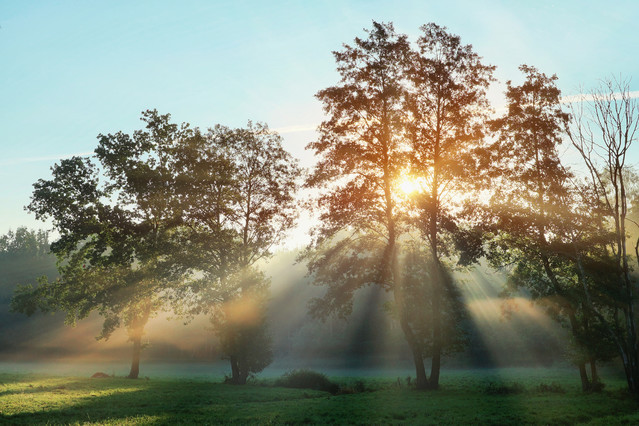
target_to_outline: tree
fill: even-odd
[[[51,249],[58,256],[61,278],[55,281],[41,280],[37,288],[25,287],[15,296],[15,308],[32,314],[33,309],[66,311],[71,324],[96,310],[105,317],[101,338],[106,338],[123,322],[135,347],[130,377],[138,377],[141,342],[147,320],[159,309],[168,303],[180,314],[211,313],[232,365],[234,383],[245,383],[249,373],[262,370],[272,357],[265,328],[264,307],[268,283],[264,276],[250,268],[259,260],[269,255],[269,249],[283,238],[284,232],[292,226],[295,218],[294,195],[300,170],[295,161],[281,146],[281,138],[265,125],[249,123],[248,128],[232,130],[218,125],[205,134],[185,123],[178,125],[170,122],[170,115],[161,115],[155,110],[142,113],[147,129],[137,131],[131,136],[122,132],[100,136],[95,155],[103,169],[101,174],[91,158],[73,157],[53,167],[53,179],[37,181],[29,209],[42,219],[51,218],[60,236]],[[229,306],[236,306],[239,299],[249,307],[256,322],[235,324]]]
[[[500,182],[492,200],[492,207],[496,220],[497,237],[491,242],[490,259],[495,266],[514,265],[509,280],[510,289],[526,288],[537,302],[545,305],[553,317],[570,329],[574,344],[573,359],[579,370],[583,391],[599,388],[596,361],[611,359],[610,339],[600,321],[593,314],[591,306],[597,306],[602,318],[611,316],[610,307],[614,300],[609,291],[609,277],[603,271],[610,271],[610,265],[600,247],[609,241],[609,235],[601,229],[605,222],[600,205],[591,198],[592,191],[579,183],[578,179],[561,164],[558,151],[569,117],[559,106],[560,93],[555,84],[556,76],[548,77],[531,66],[520,66],[527,79],[521,86],[514,86],[509,81],[506,94],[509,101],[509,111],[505,116],[492,123],[499,136],[492,149],[494,154],[492,173]],[[591,369],[591,379],[587,374],[586,365],[589,361]]]
[[[323,102],[328,118],[320,125],[320,138],[308,146],[320,159],[306,183],[307,187],[323,190],[317,201],[321,224],[316,231],[314,243],[305,254],[310,272],[316,284],[329,287],[324,298],[311,301],[311,312],[322,319],[334,312],[344,317],[352,310],[352,296],[357,289],[367,285],[377,285],[392,292],[397,316],[412,353],[417,377],[416,383],[419,388],[427,388],[427,379],[423,361],[424,354],[422,344],[410,324],[400,266],[400,236],[405,225],[405,217],[399,185],[407,164],[409,147],[405,125],[409,115],[405,107],[407,72],[411,57],[410,46],[405,35],[396,34],[392,24],[374,22],[367,39],[356,38],[353,46],[345,45],[343,51],[334,53],[341,80],[339,84],[318,92],[317,97]]]
[[[569,266],[551,249],[553,242],[550,238],[557,240],[565,233],[561,207],[570,194],[566,181],[572,177],[561,164],[557,150],[569,116],[560,109],[560,92],[555,83],[557,76],[549,77],[530,66],[522,65],[520,69],[526,78],[522,85],[516,86],[508,80],[506,94],[508,102],[508,112],[501,118],[494,121],[492,126],[499,136],[491,148],[493,158],[492,167],[488,172],[498,184],[491,200],[491,208],[496,216],[498,234],[491,244],[490,261],[496,266],[515,265],[510,274],[509,282],[511,286],[528,288],[535,299],[548,303],[553,302],[551,309],[556,319],[560,319],[562,314],[567,316],[573,336],[579,336],[580,327],[577,317],[579,299],[571,289],[576,286],[572,279],[566,279],[566,275],[570,276]],[[581,360],[578,364],[584,391],[590,387],[584,364]]]
[[[91,158],[74,157],[63,160],[52,168],[53,179],[35,182],[31,203],[26,207],[40,219],[52,218],[54,228],[61,236],[51,245],[51,251],[57,256],[60,277],[54,281],[43,278],[36,287],[26,286],[17,290],[13,305],[15,309],[30,314],[36,309],[47,311],[63,310],[67,313],[67,322],[72,324],[97,310],[104,318],[103,329],[98,338],[107,338],[121,323],[127,328],[133,345],[133,356],[129,378],[138,378],[141,343],[145,324],[163,303],[165,292],[178,282],[183,267],[172,254],[179,252],[174,236],[176,227],[181,224],[181,210],[176,194],[176,176],[171,169],[170,154],[178,141],[199,137],[199,131],[169,124],[169,115],[160,116],[156,111],[145,111],[142,119],[146,124],[146,130],[136,131],[133,136],[122,133],[100,135],[95,157],[103,167],[102,175]]]
[[[636,139],[639,128],[639,103],[631,96],[628,82],[621,80],[608,80],[603,82],[601,87],[572,105],[574,121],[568,132],[572,143],[579,153],[587,170],[590,189],[606,218],[604,231],[608,231],[611,238],[610,243],[601,245],[612,267],[608,272],[615,278],[614,290],[616,290],[615,317],[612,324],[608,323],[604,315],[589,298],[588,308],[607,330],[611,340],[615,342],[623,364],[630,392],[639,394],[639,352],[635,308],[636,290],[637,282],[632,276],[630,267],[631,253],[628,249],[628,234],[630,222],[628,216],[632,195],[630,189],[632,184],[627,180],[632,165],[628,163],[628,154]],[[635,253],[639,261],[639,241],[635,247]]]
[[[459,36],[448,33],[445,28],[432,23],[421,27],[423,35],[416,41],[419,51],[414,53],[408,70],[409,86],[406,96],[406,107],[411,116],[407,123],[411,146],[411,176],[419,182],[420,189],[412,196],[416,213],[411,223],[416,225],[426,242],[430,253],[430,273],[423,278],[431,281],[430,305],[432,312],[432,355],[431,374],[426,383],[427,388],[438,388],[443,340],[451,337],[443,336],[443,313],[446,302],[445,294],[452,292],[453,282],[445,260],[455,258],[458,264],[469,265],[482,254],[480,234],[470,228],[461,200],[471,201],[472,195],[467,191],[473,184],[477,167],[473,152],[482,144],[489,106],[486,91],[490,84],[494,67],[482,64],[481,59],[472,49],[472,45],[462,45]]]
[[[48,232],[41,230],[30,230],[25,227],[18,227],[15,232],[11,230],[0,237],[0,258],[5,259],[9,259],[20,256],[37,257],[48,255],[50,246],[49,241]]]
[[[16,287],[20,284],[37,281],[38,277],[45,275],[54,278],[57,274],[55,258],[49,251],[50,246],[48,232],[41,230],[33,230],[21,226],[0,236],[0,297],[0,326],[2,330],[0,337],[0,348],[4,351],[9,352],[15,350],[30,339],[34,339],[42,333],[50,333],[62,325],[62,318],[41,317],[35,320],[27,319],[20,315],[16,315],[10,311],[10,302]]]
[[[200,183],[192,186],[181,196],[186,210],[186,223],[190,230],[189,238],[197,253],[197,263],[193,268],[199,272],[198,278],[191,281],[188,291],[195,296],[190,314],[208,313],[220,338],[222,347],[231,364],[231,384],[245,384],[249,374],[259,372],[271,362],[270,339],[267,334],[264,309],[269,282],[255,267],[256,262],[270,256],[270,249],[282,240],[285,234],[294,224],[296,213],[294,196],[301,171],[296,162],[281,146],[282,138],[263,124],[249,122],[246,128],[232,129],[219,125],[210,130],[203,145],[190,153],[197,157],[183,163],[184,175],[195,176]]]

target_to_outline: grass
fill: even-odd
[[[133,380],[122,378],[93,379],[17,374],[0,374],[0,423],[21,424],[229,424],[295,424],[306,423],[331,424],[639,424],[639,404],[623,390],[623,381],[609,379],[607,388],[601,393],[582,394],[573,370],[548,370],[512,369],[501,371],[463,370],[443,372],[441,390],[433,392],[419,392],[408,386],[405,378],[383,379],[329,378],[343,388],[354,390],[336,395],[316,390],[273,387],[274,379],[263,380],[246,386],[236,386],[189,379]],[[502,388],[516,391],[490,392]]]

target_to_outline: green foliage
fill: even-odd
[[[54,279],[57,275],[55,256],[49,252],[48,232],[19,227],[14,231],[10,231],[0,237],[0,323],[3,331],[0,335],[0,352],[6,355],[18,350],[29,341],[52,331],[63,324],[63,319],[59,316],[53,317],[49,316],[30,319],[11,311],[11,301],[15,292],[30,293],[32,286],[37,280]],[[25,302],[26,309],[34,313],[40,307],[36,299],[28,298]]]
[[[293,370],[284,374],[282,378],[275,381],[275,386],[284,387],[304,389],[312,389],[336,394],[340,389],[339,385],[330,381],[324,374],[319,373],[309,370],[301,369],[303,370]]]
[[[50,246],[48,236],[48,232],[41,230],[30,230],[25,227],[18,227],[15,232],[10,230],[4,235],[0,236],[0,261],[15,259],[19,257],[26,258],[36,258],[45,256],[49,254]]]
[[[560,92],[556,85],[557,76],[547,76],[531,66],[522,65],[520,69],[526,80],[519,86],[507,82],[506,96],[509,102],[508,113],[490,124],[498,137],[488,151],[492,153],[491,166],[483,172],[491,178],[494,185],[489,211],[492,216],[494,234],[487,251],[489,261],[496,267],[507,267],[509,274],[507,295],[515,294],[522,288],[538,303],[545,307],[550,315],[571,331],[573,345],[570,357],[580,369],[584,390],[590,386],[584,364],[611,359],[614,345],[601,321],[610,312],[609,305],[616,297],[610,293],[606,294],[607,280],[601,272],[606,262],[600,244],[607,244],[610,238],[600,231],[605,220],[597,203],[592,203],[592,189],[572,183],[575,178],[560,161],[559,147],[570,117],[560,107]],[[595,305],[603,308],[598,318],[592,313]]]
[[[73,324],[96,310],[105,318],[100,338],[107,338],[118,326],[125,325],[134,344],[134,365],[139,357],[140,341],[146,322],[160,307],[171,306],[178,314],[217,313],[215,323],[231,360],[237,358],[243,378],[260,370],[272,360],[270,340],[265,331],[263,305],[268,284],[263,278],[237,281],[234,277],[243,274],[258,260],[269,255],[270,248],[281,240],[297,215],[294,196],[300,171],[295,160],[281,147],[281,138],[264,124],[249,122],[245,129],[232,129],[218,125],[203,134],[198,128],[170,123],[170,115],[148,110],[141,115],[146,127],[130,135],[122,132],[98,136],[99,143],[94,156],[66,158],[52,168],[52,179],[36,181],[31,202],[27,208],[39,219],[51,219],[61,237],[51,245],[58,258],[59,280],[39,280],[37,287],[21,287],[14,300],[14,308],[30,315],[36,310],[66,312],[68,323]],[[236,327],[227,319],[221,319],[222,306],[235,303],[238,299],[253,305],[260,326]]]
[[[230,360],[232,369],[232,375],[228,382],[235,384],[245,384],[249,377],[260,372],[272,362],[273,357],[271,337],[268,332],[265,316],[266,305],[269,292],[269,282],[262,273],[252,268],[248,268],[227,278],[227,285],[239,289],[240,293],[234,298],[218,306],[210,319],[219,338],[222,351],[226,358]]]
[[[14,301],[14,308],[30,314],[35,299],[40,310],[47,311],[65,311],[70,324],[87,317],[92,311],[98,311],[105,319],[101,337],[106,338],[121,324],[129,328],[130,333],[140,337],[146,319],[163,303],[164,291],[176,282],[175,267],[180,265],[171,254],[178,252],[173,232],[180,214],[173,206],[177,205],[175,192],[170,190],[175,178],[166,159],[175,142],[177,127],[168,123],[169,115],[161,116],[155,111],[147,111],[142,115],[147,129],[136,132],[132,137],[121,132],[98,136],[99,144],[93,157],[75,157],[63,160],[52,168],[52,179],[36,181],[31,202],[27,208],[40,219],[51,219],[61,237],[50,246],[58,258],[59,279],[53,280],[41,280],[29,293],[26,288],[21,290]],[[101,165],[103,173],[99,174],[95,159]],[[189,131],[181,129],[183,135]]]

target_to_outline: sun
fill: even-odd
[[[422,192],[424,189],[424,179],[420,177],[416,177],[406,174],[404,174],[399,180],[397,185],[400,191],[407,195],[413,194],[417,192]]]

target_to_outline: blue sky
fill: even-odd
[[[374,20],[394,22],[397,31],[417,37],[419,26],[431,21],[447,27],[469,44],[489,63],[498,66],[496,76],[501,82],[491,92],[495,107],[503,105],[501,93],[505,79],[519,80],[517,66],[523,62],[559,76],[559,85],[566,95],[593,87],[602,78],[618,74],[634,79],[630,90],[639,90],[639,67],[638,42],[639,2],[635,1],[331,1],[18,1],[0,0],[0,234],[19,226],[46,227],[24,211],[34,181],[49,176],[49,168],[60,156],[92,152],[98,134],[121,130],[129,132],[140,127],[140,112],[148,107],[171,113],[174,119],[205,128],[217,123],[233,126],[244,125],[248,119],[267,122],[271,128],[280,129],[287,149],[309,166],[314,161],[303,147],[314,138],[314,129],[322,119],[322,109],[313,94],[337,81],[332,52],[362,33]]]

